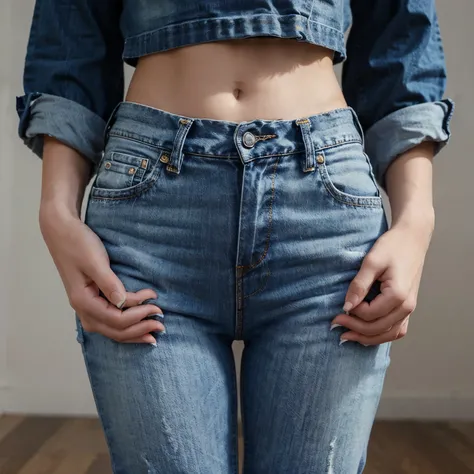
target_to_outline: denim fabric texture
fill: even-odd
[[[449,124],[454,104],[450,99],[443,99],[446,77],[444,55],[434,0],[257,0],[177,1],[91,0],[36,0],[24,70],[24,95],[17,97],[17,110],[20,118],[19,135],[38,156],[42,156],[43,134],[53,136],[74,148],[92,161],[95,171],[102,152],[104,126],[113,109],[124,98],[123,60],[133,66],[141,56],[197,43],[260,36],[290,38],[323,46],[333,50],[335,64],[344,60],[342,86],[347,102],[357,113],[365,134],[367,148],[378,182],[384,187],[384,175],[388,166],[398,154],[426,140],[436,141],[436,153],[446,144],[450,136]],[[346,44],[343,36],[351,24],[351,30]]]
[[[341,312],[346,292],[370,247],[388,227],[380,195],[362,140],[361,129],[353,109],[345,108],[292,121],[257,120],[240,123],[185,117],[125,101],[116,108],[109,121],[105,150],[88,198],[84,221],[104,242],[113,269],[130,292],[149,286],[157,292],[157,299],[149,300],[162,308],[166,333],[156,334],[157,345],[120,343],[84,329],[76,314],[77,338],[81,345],[94,397],[109,447],[114,474],[237,474],[237,403],[236,372],[231,344],[235,340],[245,341],[241,370],[241,402],[244,437],[244,474],[361,473],[365,463],[367,445],[389,361],[390,343],[367,347],[355,342],[339,343],[344,327],[330,329],[332,319]],[[381,291],[375,284],[367,298],[368,302]]]

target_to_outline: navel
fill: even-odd
[[[239,88],[234,88],[233,93],[233,94],[235,98],[235,99],[239,100],[241,98],[242,90]]]

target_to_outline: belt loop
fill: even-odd
[[[355,125],[360,135],[361,139],[362,146],[365,150],[365,134],[357,114],[355,110],[351,107],[350,107]]]
[[[182,163],[183,159],[183,155],[182,151],[186,137],[190,128],[193,123],[193,119],[187,118],[179,118],[179,128],[174,140],[173,147],[168,164],[166,168],[169,171],[178,174],[180,173]]]
[[[315,157],[315,153],[313,141],[311,137],[311,121],[307,118],[304,118],[296,120],[296,124],[300,127],[305,148],[306,159],[305,168],[302,170],[305,172],[310,172],[316,170]]]

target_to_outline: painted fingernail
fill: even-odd
[[[346,301],[343,307],[343,311],[347,313],[353,308],[353,303],[352,303],[348,301],[347,303]]]
[[[117,291],[113,291],[110,298],[110,301],[120,309],[122,308],[126,300],[126,295],[123,295]]]
[[[338,327],[342,327],[342,325],[340,324],[335,323],[330,326],[330,331],[331,331],[336,328]]]
[[[149,344],[155,347],[157,347],[157,343],[155,341],[154,343],[151,343]]]
[[[339,344],[340,345],[341,345],[348,341],[347,339],[342,339],[341,337]]]
[[[154,313],[156,314],[152,314],[151,317],[158,316],[156,317],[164,318],[164,314],[162,313]]]
[[[158,334],[160,335],[163,334],[166,334],[166,329],[164,329],[160,331],[159,332]]]
[[[370,345],[368,344],[359,343],[362,345],[366,347],[367,347]]]

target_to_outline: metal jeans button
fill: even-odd
[[[245,147],[250,148],[252,148],[255,144],[257,140],[254,134],[248,131],[243,134],[242,141]]]

